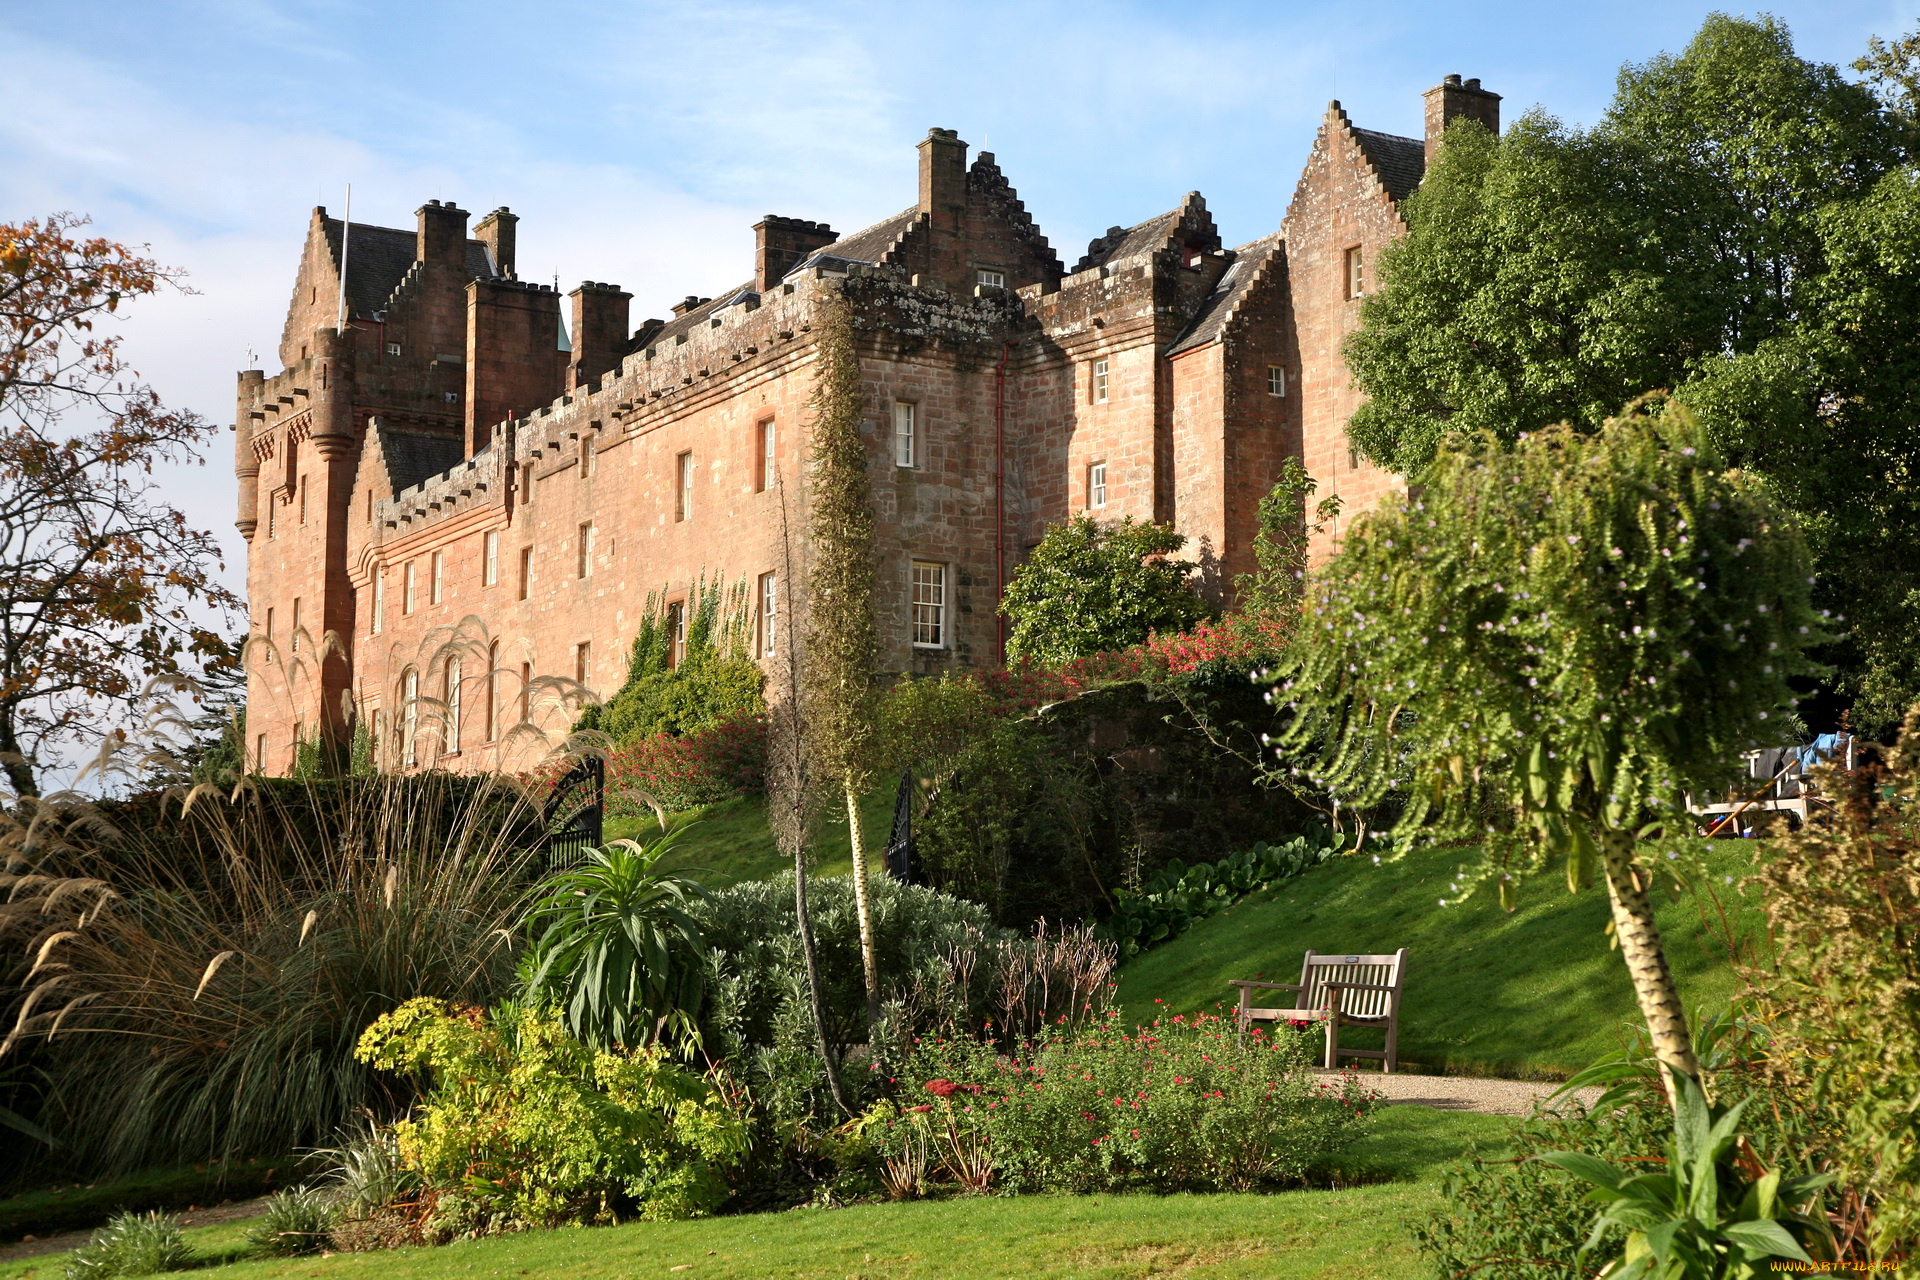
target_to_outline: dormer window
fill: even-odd
[[[991,269],[977,269],[976,274],[976,282],[979,286],[996,289],[1004,289],[1006,285],[1006,277],[1004,272]]]

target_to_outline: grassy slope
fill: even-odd
[[[771,878],[790,866],[774,846],[763,799],[737,798],[670,816],[672,829],[687,829],[674,852],[665,859],[665,866],[704,869],[709,887],[721,887],[741,881]],[[814,838],[814,873],[824,875],[851,874],[850,845],[843,806],[824,815]],[[861,804],[863,834],[869,850],[870,866],[876,868],[891,825],[896,782],[874,787]],[[651,839],[658,829],[654,819],[621,818],[606,823],[606,837]]]
[[[1142,1020],[1160,1011],[1201,1009],[1234,999],[1233,978],[1297,982],[1303,951],[1384,952],[1409,947],[1399,1051],[1404,1062],[1462,1073],[1561,1077],[1617,1050],[1625,1024],[1639,1020],[1623,965],[1602,932],[1610,916],[1602,888],[1569,895],[1559,875],[1544,875],[1522,886],[1518,911],[1504,914],[1491,890],[1445,909],[1439,906],[1460,863],[1475,853],[1445,850],[1416,852],[1397,864],[1374,865],[1369,857],[1346,858],[1255,894],[1124,967],[1119,995],[1131,1015]],[[1717,911],[1693,896],[1671,901],[1663,889],[1656,895],[1659,923],[1688,1008],[1723,1006],[1736,984],[1718,928],[1702,928],[1702,908],[1717,927]],[[1707,852],[1711,886],[1730,896],[1722,876],[1738,876],[1750,861],[1752,845],[1722,840]],[[1734,915],[1736,927],[1752,934],[1760,927],[1756,912]],[[1353,1042],[1378,1047],[1379,1033]]]
[[[728,1280],[852,1276],[909,1280],[962,1280],[1010,1276],[1115,1279],[1167,1273],[1209,1278],[1256,1277],[1284,1280],[1400,1280],[1423,1272],[1403,1224],[1433,1205],[1436,1165],[1472,1141],[1496,1146],[1507,1129],[1502,1119],[1408,1106],[1389,1108],[1352,1160],[1396,1181],[1341,1190],[1258,1195],[977,1198],[779,1213],[589,1230],[557,1230],[387,1253],[236,1263],[219,1268],[219,1280],[287,1280],[339,1276],[402,1280],[477,1275],[599,1277],[685,1273]],[[244,1223],[187,1232],[206,1264],[234,1257]],[[0,1264],[0,1280],[52,1280],[64,1271],[65,1254]]]

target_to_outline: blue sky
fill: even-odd
[[[1069,265],[1093,234],[1167,210],[1189,189],[1203,192],[1230,244],[1276,228],[1328,99],[1338,97],[1361,126],[1417,135],[1423,89],[1457,71],[1502,94],[1508,119],[1537,104],[1576,124],[1601,114],[1621,64],[1682,47],[1712,5],[1672,0],[1605,5],[1349,3],[805,3],[365,2],[0,0],[0,220],[64,209],[92,213],[101,233],[140,244],[189,272],[197,294],[147,303],[130,313],[129,348],[166,399],[226,422],[245,351],[274,349],[308,212],[318,202],[337,212],[352,181],[355,220],[407,227],[426,198],[451,199],[477,214],[504,203],[520,214],[521,275],[617,281],[635,293],[635,321],[688,293],[711,293],[751,273],[751,224],[766,212],[826,220],[850,232],[913,202],[915,142],[936,124],[991,150]],[[1920,26],[1920,0],[1795,0],[1768,8],[1791,26],[1803,55],[1845,65],[1873,34],[1892,36]],[[168,478],[177,500],[226,539],[239,575],[225,440],[202,471]]]

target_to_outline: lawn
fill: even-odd
[[[714,889],[742,881],[768,879],[791,867],[776,849],[768,823],[765,801],[758,797],[742,797],[670,815],[671,829],[687,829],[677,848],[662,861],[665,867],[703,871],[702,881]],[[821,817],[813,840],[811,870],[820,875],[850,875],[851,855],[844,806],[836,806]],[[870,866],[878,870],[880,853],[890,832],[897,781],[891,780],[869,792],[861,804],[863,833],[869,848]],[[605,837],[651,839],[659,832],[656,819],[611,818],[605,826]]]
[[[217,1267],[218,1280],[360,1277],[396,1280],[500,1275],[587,1278],[685,1274],[731,1280],[841,1276],[896,1280],[969,1280],[987,1277],[1118,1279],[1168,1274],[1208,1278],[1261,1277],[1271,1280],[1404,1280],[1424,1273],[1404,1225],[1434,1204],[1438,1165],[1472,1141],[1498,1146],[1508,1127],[1502,1118],[1403,1106],[1384,1110],[1371,1137],[1348,1156],[1351,1170],[1398,1180],[1342,1189],[1251,1195],[970,1198],[581,1229],[535,1232],[426,1249],[273,1261],[239,1261]],[[187,1233],[206,1264],[218,1264],[236,1256],[245,1225],[230,1224]],[[0,1280],[52,1280],[63,1273],[65,1254],[0,1265]]]
[[[1345,857],[1253,895],[1124,966],[1119,994],[1129,1016],[1144,1021],[1163,1011],[1204,1009],[1235,998],[1233,978],[1297,982],[1304,951],[1367,953],[1409,948],[1400,1039],[1401,1060],[1421,1070],[1558,1079],[1618,1050],[1625,1028],[1640,1021],[1624,966],[1603,932],[1610,915],[1602,887],[1570,895],[1559,872],[1544,874],[1520,886],[1518,910],[1504,913],[1491,890],[1442,908],[1451,881],[1474,850],[1426,850],[1377,866],[1368,855]],[[1714,900],[1724,901],[1737,932],[1758,937],[1761,917],[1724,880],[1739,880],[1752,863],[1753,844],[1730,840],[1707,845],[1707,893],[1671,899],[1663,885],[1656,893],[1659,926],[1688,1008],[1723,1006],[1737,986]]]

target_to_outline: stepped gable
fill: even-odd
[[[1028,210],[999,167],[994,153],[981,150],[970,168],[967,179],[969,193],[981,196],[992,214],[1002,219],[1014,232],[1017,237],[1037,249],[1058,266],[1059,260]]]
[[[1426,144],[1420,140],[1354,127],[1349,124],[1350,131],[1384,187],[1397,204],[1411,195],[1418,186],[1424,173]]]
[[[1188,193],[1178,208],[1129,228],[1111,227],[1106,235],[1090,241],[1087,252],[1072,269],[1077,273],[1124,260],[1134,256],[1171,250],[1185,243],[1200,243],[1211,249],[1219,247],[1219,236],[1203,197],[1196,191]]]
[[[815,267],[842,271],[849,265],[877,265],[887,260],[900,241],[923,218],[916,206],[861,231],[845,236],[822,248],[796,265],[788,274]]]
[[[1204,345],[1219,338],[1231,323],[1248,293],[1274,262],[1283,258],[1284,242],[1282,235],[1276,232],[1228,252],[1231,264],[1200,308],[1188,329],[1165,353],[1170,356]]]
[[[387,497],[392,497],[433,477],[443,474],[459,464],[464,459],[464,442],[461,436],[415,430],[387,425],[375,418],[370,433],[384,463],[384,470],[391,488]]]
[[[416,262],[417,232],[354,222],[348,256],[347,301],[351,317],[370,317],[385,310],[395,291]],[[469,276],[478,280],[494,276],[484,243],[469,238],[465,244],[464,265]],[[331,260],[337,276],[341,253],[342,219],[323,218],[323,225]]]

